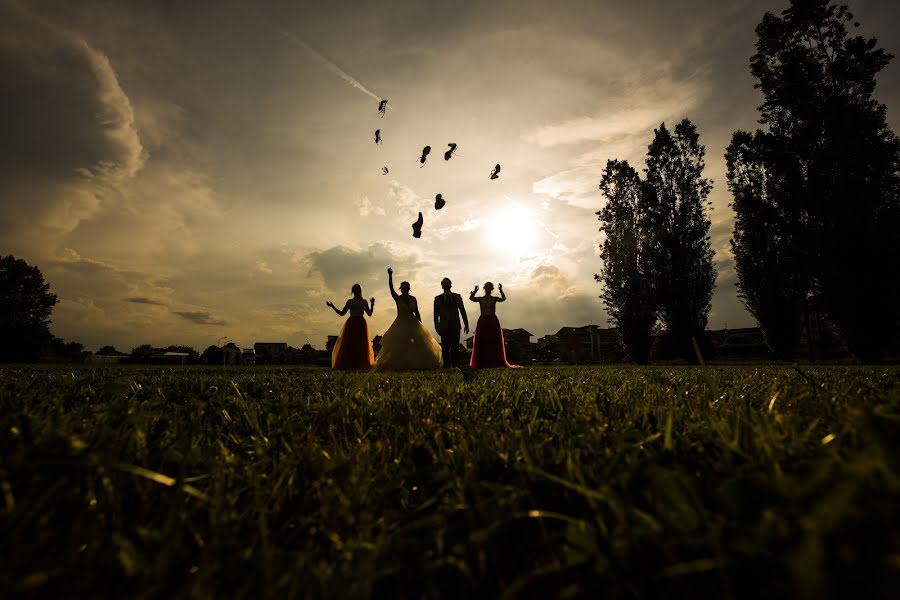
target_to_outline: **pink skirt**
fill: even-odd
[[[495,368],[499,367],[518,368],[518,366],[509,364],[506,358],[503,334],[498,318],[494,315],[481,315],[478,320],[474,337],[474,345],[470,363],[471,368]]]

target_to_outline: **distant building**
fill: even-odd
[[[535,356],[538,360],[546,362],[561,361],[561,347],[559,338],[551,334],[540,337],[536,343]]]
[[[534,356],[535,345],[529,339],[534,335],[521,327],[516,329],[503,329],[503,333],[507,358],[511,361],[530,361]]]
[[[524,329],[519,328],[517,329],[503,329],[503,334],[507,359],[513,361],[531,360],[535,355],[536,345],[529,340],[534,335]],[[474,334],[464,339],[465,349],[469,354],[472,351],[474,342]]]
[[[286,357],[288,345],[284,342],[258,342],[254,344],[255,361],[260,364],[277,364],[284,363]]]
[[[242,351],[242,363],[245,364],[252,365],[256,364],[256,360],[255,349],[249,348],[243,348]]]
[[[155,364],[186,364],[191,354],[184,352],[163,352],[165,353],[152,355],[148,358],[147,362]]]
[[[543,349],[547,347],[559,344],[559,339],[556,335],[548,334],[538,339],[537,343],[538,349]]]
[[[608,329],[593,325],[588,325],[577,327],[563,327],[553,335],[559,340],[559,351],[561,360],[575,363],[608,362],[621,360],[621,349],[617,329],[613,328]]]
[[[126,355],[103,355],[93,354],[87,356],[84,361],[88,364],[118,364],[129,357]]]

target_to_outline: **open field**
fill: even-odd
[[[303,368],[21,368],[0,368],[0,595],[206,597],[611,597],[897,597],[900,580],[900,368],[680,367],[581,367],[478,372],[468,383],[459,372],[415,374],[346,374]]]

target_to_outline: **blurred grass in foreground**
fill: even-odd
[[[900,370],[896,368],[611,367],[481,371],[469,383],[458,373],[347,374],[303,368],[1,368],[0,376],[0,595],[179,597],[661,597],[895,597],[900,589]]]

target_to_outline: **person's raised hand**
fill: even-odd
[[[371,298],[370,299],[370,304],[374,306],[375,300],[375,298],[373,297]]]
[[[502,284],[498,284],[498,290],[502,292],[503,288]]]
[[[391,267],[390,266],[387,270],[388,274],[391,275],[392,275],[393,271]]]
[[[473,293],[477,293],[478,289],[479,291],[479,287],[477,284],[474,288]]]
[[[326,305],[332,308],[334,308],[334,304],[329,300],[327,302],[326,300]]]

